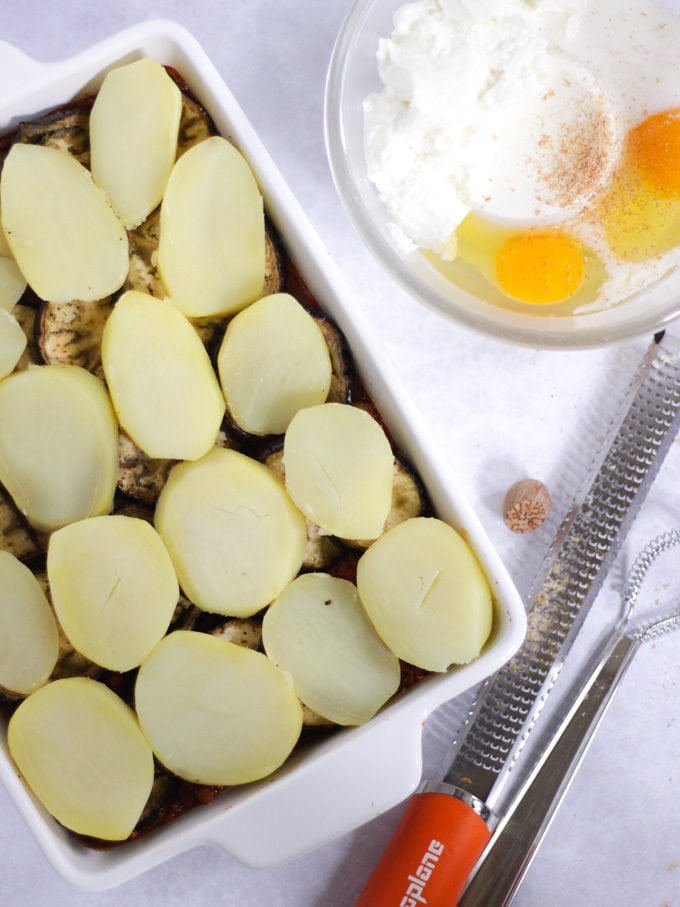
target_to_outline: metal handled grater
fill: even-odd
[[[489,806],[497,782],[511,755],[516,758],[533,720],[537,717],[548,690],[604,581],[610,565],[680,427],[680,349],[676,344],[653,341],[629,390],[622,420],[613,426],[613,442],[591,469],[594,475],[581,502],[576,503],[558,533],[533,591],[526,638],[516,655],[483,685],[466,723],[466,731],[444,781],[463,789]]]

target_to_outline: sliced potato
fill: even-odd
[[[208,317],[235,313],[262,295],[265,269],[265,242],[263,201],[249,165],[237,149],[223,138],[214,136],[192,147],[179,158],[172,171],[161,207],[161,227],[158,254],[158,268],[172,302],[186,315],[192,317]]]
[[[10,374],[15,368],[19,362],[27,345],[27,338],[21,326],[16,319],[10,312],[0,308],[0,380]]]
[[[0,257],[0,310],[4,310],[11,311],[14,306],[22,296],[26,288],[26,280],[20,270],[14,259],[7,257]],[[4,235],[0,230],[0,235]]]
[[[18,143],[13,145],[4,163],[0,180],[0,203],[2,207],[2,225],[11,251],[25,278],[39,297],[48,301],[65,302],[74,299],[93,301],[113,293],[122,285],[128,270],[128,244],[125,229],[113,211],[104,193],[96,187],[88,170],[68,154],[48,147]]]
[[[85,370],[76,366],[40,366],[12,374],[0,383],[0,480],[20,510],[36,530],[48,532],[79,519],[106,513],[111,509],[118,474],[117,445],[118,427],[110,400],[102,382]]]
[[[478,656],[491,630],[493,616],[491,592],[485,576],[470,546],[451,526],[436,518],[420,517],[408,520],[385,532],[360,558],[357,569],[357,584],[360,598],[379,635],[394,653],[411,664],[430,671],[444,671],[452,664],[465,664]]]
[[[110,394],[122,427],[145,453],[156,459],[198,459],[214,445],[225,410],[224,398],[207,353],[191,324],[175,307],[138,291],[127,291],[117,302],[104,330],[102,342],[102,362]]]
[[[90,115],[90,139],[91,169],[94,182],[105,191],[112,206],[127,229],[137,227],[160,202],[175,160],[182,103],[180,90],[161,65],[151,58],[143,58],[108,71],[98,92]]]
[[[400,680],[400,661],[386,646],[376,632],[360,602],[354,583],[322,573],[308,573],[298,577],[289,584],[266,612],[262,627],[264,650],[274,662],[292,677],[296,692],[302,701],[317,713],[335,723],[343,725],[360,725],[372,718],[378,710],[398,689]]]
[[[151,791],[154,775],[153,753],[139,727],[135,714],[121,699],[102,683],[83,677],[56,680],[33,693],[18,708],[10,720],[8,728],[8,742],[11,755],[26,782],[48,811],[63,825],[75,832],[106,840],[123,840],[129,836],[140,816]]]
[[[304,517],[294,506],[281,484],[264,465],[236,451],[216,447],[200,460],[175,465],[156,505],[155,524],[172,557],[183,591],[192,602],[207,611],[238,617],[249,617],[271,602],[300,569],[305,551],[306,534]]]
[[[230,321],[218,354],[217,362],[221,384],[232,418],[243,430],[256,435],[279,434],[284,432],[293,416],[299,409],[324,403],[328,394],[331,380],[331,365],[329,353],[321,331],[309,313],[289,294],[281,293],[265,297],[249,306]]]
[[[47,569],[53,605],[64,632],[75,648],[93,662],[114,671],[124,672],[137,666],[168,630],[179,596],[178,582],[169,554],[156,530],[146,520],[122,515],[108,515],[77,521],[53,533],[48,547]]]
[[[11,554],[0,550],[0,687],[15,693],[27,695],[47,681],[56,663],[58,654],[58,633],[55,617],[44,592],[31,570]]]
[[[329,403],[301,410],[291,420],[284,440],[284,462],[286,487],[293,501],[308,518],[332,534],[346,538],[375,538],[381,533],[391,505],[392,489],[393,453],[383,429],[368,413],[349,405]]]
[[[31,306],[19,303],[12,308],[12,315],[20,325],[26,337],[27,343],[23,353],[16,367],[16,370],[24,370],[30,366],[44,364],[35,337],[36,331],[36,314],[37,310]]]
[[[407,519],[426,515],[427,504],[423,487],[416,475],[398,455],[394,460],[391,505],[384,526],[384,532]],[[356,539],[352,540],[344,539],[344,543],[354,548],[365,549],[373,542],[369,539]]]
[[[319,570],[328,568],[346,552],[346,547],[339,539],[325,532],[309,519],[305,518],[307,534],[307,542],[303,562],[303,567],[312,570]],[[285,486],[285,472],[283,464],[283,448],[278,448],[267,455],[264,463]]]
[[[302,710],[289,679],[263,654],[206,634],[189,631],[176,631],[165,637],[141,666],[135,688],[135,702],[141,725],[160,762],[184,780],[205,784],[230,785],[246,783],[269,775],[283,763],[298,740],[302,724]]]
[[[0,257],[12,260],[12,253],[7,241],[4,230],[0,229]],[[1,206],[0,208],[0,225],[2,222]]]

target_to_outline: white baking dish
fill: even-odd
[[[19,118],[28,118],[94,88],[107,68],[146,54],[179,70],[216,122],[218,129],[240,147],[257,175],[271,218],[283,237],[289,254],[323,308],[337,321],[347,337],[365,383],[397,441],[418,468],[439,515],[464,532],[477,553],[495,592],[495,628],[480,658],[473,663],[424,680],[388,706],[366,726],[342,731],[315,747],[297,754],[279,773],[263,782],[228,791],[210,805],[202,806],[141,839],[104,852],[89,849],[55,822],[25,788],[7,753],[5,727],[0,725],[0,776],[51,863],[68,881],[85,889],[104,889],[118,884],[198,844],[215,844],[249,866],[264,867],[291,860],[372,818],[412,793],[421,776],[421,734],[424,720],[433,709],[473,685],[502,665],[520,644],[526,627],[522,602],[482,528],[432,442],[426,428],[370,332],[361,312],[361,301],[350,296],[325,249],[216,70],[189,32],[168,21],[151,21],[126,30],[72,58],[52,65],[36,62],[9,45],[0,42],[0,80],[3,86],[0,131],[8,131]]]

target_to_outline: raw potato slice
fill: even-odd
[[[23,353],[16,367],[16,370],[22,370],[34,365],[39,365],[43,364],[36,340],[36,309],[31,306],[18,303],[13,308],[11,314],[17,321],[21,327],[26,337],[27,343]]]
[[[21,326],[11,313],[0,308],[0,380],[9,375],[17,365],[27,345],[27,338]]]
[[[52,533],[48,547],[47,571],[54,608],[63,630],[75,649],[97,664],[114,671],[123,672],[136,667],[166,633],[179,598],[178,582],[171,559],[158,533],[146,520],[122,515],[107,515],[79,521]]]
[[[225,402],[208,354],[190,323],[175,307],[138,291],[128,291],[118,300],[105,326],[102,342],[102,361],[107,384],[122,427],[145,453],[156,459],[197,459],[207,452],[215,442],[225,410]]]
[[[154,775],[153,753],[139,727],[135,714],[118,696],[102,683],[86,678],[67,678],[54,681],[36,691],[17,708],[8,725],[8,741],[10,753],[26,782],[45,807],[60,823],[77,833],[107,840],[124,840],[132,833],[151,791]]]
[[[184,593],[197,606],[207,611],[238,617],[249,617],[271,602],[300,569],[306,547],[306,529],[304,517],[294,506],[281,484],[264,465],[231,449],[215,448],[199,461],[175,465],[156,505],[155,524],[171,555]]]
[[[46,682],[55,666],[58,654],[58,633],[55,617],[44,592],[31,570],[8,552],[0,551],[0,687],[21,695],[28,695]]]
[[[290,583],[266,612],[262,628],[265,651],[274,662],[292,677],[296,692],[302,701],[317,713],[335,723],[343,725],[360,725],[372,718],[381,706],[397,691],[400,681],[400,661],[380,639],[362,606],[353,583],[324,573],[302,574]]]
[[[207,634],[190,631],[177,631],[165,637],[141,666],[135,688],[135,702],[141,725],[159,760],[182,779],[203,784],[228,785],[247,783],[268,776],[285,761],[298,740],[302,724],[302,710],[289,678],[263,654]]]
[[[26,281],[15,261],[11,258],[7,257],[0,257],[0,310],[4,310],[11,311],[14,306],[22,296],[26,288]],[[4,235],[1,230],[0,235]]]
[[[262,295],[265,269],[265,239],[263,201],[251,170],[244,158],[228,141],[216,135],[191,148],[176,162],[170,177],[161,207],[161,228],[158,255],[158,268],[173,303],[188,317],[207,317],[235,313]]]
[[[8,243],[5,235],[4,230],[0,229],[0,256],[3,258],[7,258],[11,259],[12,253]],[[0,209],[0,225],[2,222],[2,217],[1,206]]]
[[[407,519],[425,515],[426,507],[426,501],[423,489],[419,480],[411,470],[399,457],[395,457],[393,469],[392,495],[391,506],[384,525],[384,532]],[[367,548],[373,540],[367,539],[356,539],[352,540],[344,539],[344,543],[354,548]]]
[[[233,318],[228,325],[217,359],[220,380],[232,418],[243,430],[256,435],[279,434],[284,432],[293,416],[299,409],[324,403],[328,394],[331,380],[331,365],[329,353],[321,331],[311,316],[292,296],[283,293],[268,296],[252,304]]]
[[[350,405],[330,403],[301,410],[293,417],[286,433],[284,444],[285,485],[294,502],[307,517],[330,533],[345,538],[375,538],[381,533],[391,505],[392,489],[393,454],[382,427],[366,412]]]
[[[131,229],[139,225],[160,202],[175,160],[182,103],[180,90],[160,64],[149,58],[144,58],[108,72],[97,95],[90,116],[91,171],[95,183],[105,191],[114,209],[127,229]]]
[[[88,170],[68,154],[48,147],[15,143],[4,162],[0,179],[0,202],[2,206],[2,224],[10,249],[25,278],[38,296],[47,301],[64,302],[74,299],[94,301],[112,293],[121,286],[128,272],[128,244],[125,229],[113,211],[104,193],[96,187]]]
[[[492,628],[492,598],[487,580],[471,548],[452,527],[438,519],[421,517],[408,520],[387,531],[362,555],[357,567],[357,584],[360,598],[379,635],[394,653],[411,664],[429,671],[444,671],[452,664],[465,664],[477,657]]]
[[[117,445],[118,427],[110,400],[102,382],[78,366],[41,366],[12,374],[0,383],[0,481],[33,527],[39,531],[48,532],[85,517],[107,513],[111,509],[118,474]]]

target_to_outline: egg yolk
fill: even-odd
[[[608,190],[598,202],[595,210],[610,249],[621,260],[631,262],[643,262],[672,249],[680,244],[680,109],[672,109],[650,117],[629,131],[623,158]]]
[[[498,252],[496,260],[496,279],[499,286],[507,295],[519,301],[540,304],[549,304],[563,301],[575,293],[582,284],[584,276],[584,260],[578,244],[568,236],[560,233],[526,233],[512,236],[506,240]]]
[[[680,198],[680,108],[675,108],[649,117],[631,131],[629,135],[629,145],[631,157],[645,178],[666,198]]]

